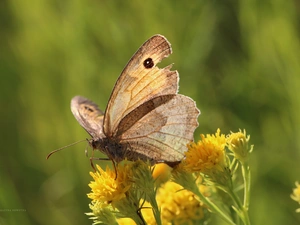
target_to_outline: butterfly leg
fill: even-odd
[[[91,165],[95,172],[96,170],[96,169],[93,162],[95,160],[102,160],[109,161],[112,159],[106,158],[101,158],[93,157],[88,158],[90,159],[90,161]],[[114,167],[115,169],[115,164]]]
[[[91,165],[95,172],[96,170],[96,169],[93,162],[95,160],[99,160],[112,161],[115,172],[115,181],[117,178],[117,169],[116,162],[111,158],[98,158],[93,156],[94,154],[94,150],[91,157],[90,156],[90,161]]]
[[[115,172],[115,181],[117,178],[117,167],[115,161],[111,160],[112,161]]]

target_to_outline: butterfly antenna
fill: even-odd
[[[84,141],[86,141],[86,139],[82,140],[76,142],[60,148],[55,150],[51,152],[47,155],[46,159],[49,159],[50,156],[55,153],[71,146],[75,145]]]

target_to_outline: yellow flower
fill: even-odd
[[[113,207],[116,202],[121,200],[121,199],[126,197],[125,193],[129,190],[132,184],[128,178],[128,175],[131,173],[130,168],[130,164],[126,164],[122,165],[119,164],[117,168],[118,173],[116,178],[115,170],[111,170],[108,166],[105,172],[100,166],[96,165],[98,171],[94,172],[90,172],[90,175],[95,179],[89,185],[92,190],[93,191],[87,195],[94,202],[99,201],[105,204],[111,204]]]
[[[195,195],[191,192],[185,189],[184,190],[182,186],[170,181],[166,183],[158,190],[157,201],[161,209],[162,220],[163,224],[191,224],[204,218],[204,213],[202,204],[197,200],[196,201]]]
[[[234,154],[235,158],[239,160],[242,163],[246,162],[246,161],[248,157],[248,153],[249,153],[252,151],[253,147],[252,145],[249,149],[248,147],[248,143],[250,139],[250,135],[246,136],[246,132],[245,129],[243,133],[240,131],[236,133],[231,133],[227,138],[227,145],[230,151],[231,150]]]
[[[203,173],[207,175],[210,175],[216,171],[223,171],[226,165],[225,160],[225,151],[226,139],[225,135],[220,135],[220,129],[218,129],[215,135],[206,135],[206,138],[203,134],[200,135],[202,140],[198,141],[198,143],[192,143],[188,146],[188,150],[185,154],[186,158],[184,162],[184,166],[187,171],[194,172],[198,171]]]
[[[296,184],[296,188],[294,190],[293,188],[293,193],[291,194],[291,198],[295,201],[297,201],[300,205],[300,185],[297,181],[295,184]],[[296,211],[296,212],[300,212],[300,208],[299,207]]]
[[[136,225],[136,223],[130,218],[119,218],[121,219],[117,219],[118,225]]]
[[[173,169],[166,164],[164,163],[160,163],[158,164],[157,164],[152,167],[153,169],[152,176],[155,181],[157,186],[158,186],[163,183],[164,183],[169,179],[171,175],[171,170]]]

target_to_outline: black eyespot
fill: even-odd
[[[152,58],[147,58],[144,62],[144,64],[143,62],[144,67],[148,69],[153,67],[154,66],[154,62],[153,62]]]

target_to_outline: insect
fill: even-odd
[[[190,98],[181,94],[177,94],[179,77],[178,72],[170,70],[172,65],[160,69],[156,65],[164,58],[169,56],[172,52],[171,46],[167,39],[161,35],[155,35],[145,42],[132,57],[122,72],[115,85],[104,113],[98,107],[95,103],[81,96],[75,96],[71,101],[71,111],[81,126],[90,134],[92,138],[89,142],[92,148],[98,150],[107,155],[110,160],[114,163],[118,163],[126,158],[131,161],[142,160],[148,160],[153,164],[161,162],[174,166],[184,158],[184,153],[187,149],[187,144],[193,140],[193,134],[198,125],[197,119],[200,113],[196,106],[195,102]]]

